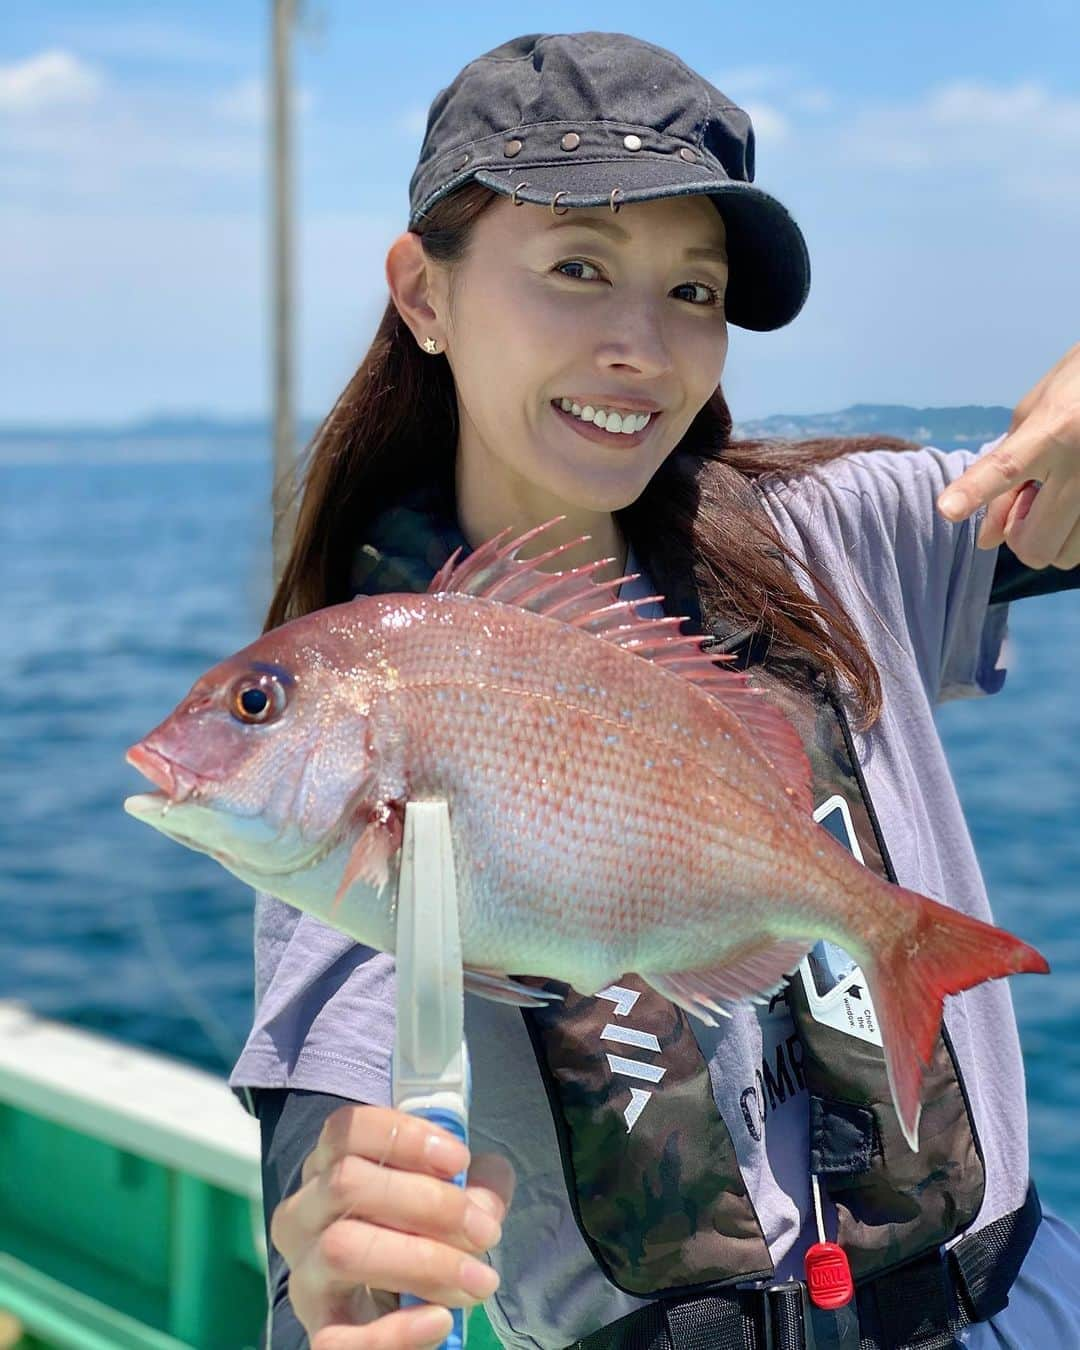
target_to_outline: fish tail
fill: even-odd
[[[890,1087],[904,1135],[913,1151],[917,1149],[923,1069],[930,1063],[941,1027],[944,997],[972,987],[988,979],[1024,972],[1048,973],[1049,964],[1036,949],[1002,929],[963,914],[915,892],[891,886],[890,928],[894,926],[899,900],[910,918],[888,942],[875,944],[865,969],[881,1028]]]

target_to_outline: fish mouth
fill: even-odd
[[[173,820],[163,823],[173,807],[186,803],[197,810],[214,810],[202,798],[206,787],[216,781],[175,762],[142,740],[125,753],[125,760],[160,790],[130,795],[123,802],[125,812],[152,825],[187,847],[207,855],[237,875],[255,868],[263,877],[287,876],[317,865],[340,843],[341,828],[280,862],[278,867],[268,868],[263,859],[258,866],[241,855],[223,847],[218,839],[212,844],[188,833]],[[182,810],[181,821],[187,818]]]
[[[169,759],[143,742],[139,742],[126,751],[125,760],[160,789],[160,793],[144,794],[152,797],[160,795],[173,805],[198,796],[205,781],[201,776]]]

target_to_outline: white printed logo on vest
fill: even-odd
[[[666,1068],[622,1055],[607,1053],[606,1057],[612,1073],[657,1084],[666,1072]],[[660,1053],[661,1048],[656,1035],[608,1022],[601,1033],[601,1039]],[[631,1011],[639,996],[639,992],[615,984],[607,987],[595,996],[614,1003],[616,1016],[624,1017]],[[631,1100],[623,1112],[628,1134],[632,1129],[653,1092],[641,1088],[631,1086]]]

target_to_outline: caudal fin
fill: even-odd
[[[890,887],[895,914],[898,901],[913,917],[896,938],[873,951],[866,971],[882,1032],[889,1083],[902,1130],[912,1150],[917,1150],[921,1086],[924,1067],[930,1063],[941,1026],[944,996],[968,989],[986,980],[1022,972],[1048,972],[1049,964],[1037,950],[1001,929],[959,913],[913,891]]]

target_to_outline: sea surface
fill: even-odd
[[[125,749],[163,718],[206,668],[257,636],[269,594],[269,451],[259,439],[166,438],[124,445],[85,437],[80,444],[40,441],[0,445],[0,536],[4,582],[0,599],[0,997],[21,999],[38,1011],[226,1073],[239,1052],[252,1012],[251,893],[208,858],[186,850],[124,814],[121,802],[146,783],[124,760]],[[1042,948],[1054,973],[1012,980],[1028,1076],[1034,1175],[1046,1202],[1080,1226],[1080,593],[1067,593],[1013,604],[1010,621],[1009,674],[1001,694],[943,705],[938,719],[998,920]]]

